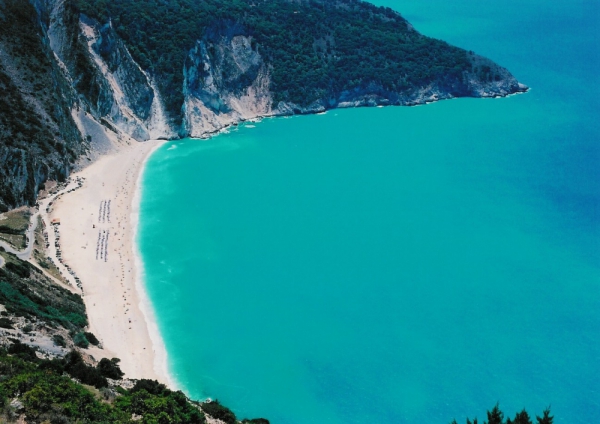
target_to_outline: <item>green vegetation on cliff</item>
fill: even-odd
[[[27,423],[40,423],[44,422],[57,423],[79,422],[98,423],[128,423],[136,421],[142,423],[205,423],[205,418],[198,406],[190,403],[183,393],[171,391],[161,384],[147,380],[139,380],[130,391],[120,388],[110,389],[100,369],[85,364],[78,353],[72,352],[63,360],[38,360],[24,353],[26,349],[20,348],[9,348],[10,355],[0,350],[0,406],[4,420],[0,417],[0,421],[16,422],[19,415],[24,415]],[[74,377],[82,382],[100,389],[99,392],[74,381],[69,377]],[[160,390],[147,390],[150,388],[159,388]],[[10,402],[16,398],[18,402]]]
[[[136,422],[144,424],[201,424],[206,422],[204,412],[229,424],[239,423],[232,411],[216,402],[208,403],[191,402],[181,391],[173,391],[157,381],[144,379],[136,381],[130,389],[109,385],[107,378],[120,380],[122,376],[117,359],[110,360],[103,358],[97,366],[87,365],[78,351],[71,351],[62,359],[42,360],[37,358],[34,349],[17,341],[5,350],[0,347],[0,422],[19,422],[20,417],[24,417],[27,423],[131,423]],[[246,424],[270,424],[266,419],[242,420]]]
[[[514,419],[508,418],[504,419],[504,414],[500,409],[498,403],[491,411],[487,411],[487,420],[482,423],[485,424],[533,424],[532,419],[524,408],[521,412],[516,413]],[[550,408],[548,407],[543,411],[542,416],[536,416],[536,424],[553,424],[554,417],[550,415]],[[477,418],[472,420],[467,418],[466,420],[466,424],[478,424]],[[457,420],[453,420],[451,424],[458,424]]]
[[[24,204],[34,205],[38,190],[46,179],[64,180],[68,174],[68,170],[83,151],[82,139],[71,116],[70,105],[71,97],[69,84],[62,74],[50,48],[44,41],[45,36],[36,11],[29,1],[15,0],[0,0],[0,182],[0,210]]]
[[[16,422],[21,415],[30,423],[66,423],[70,422],[95,423],[130,423],[137,422],[145,424],[200,424],[206,422],[205,413],[228,424],[269,424],[267,419],[238,420],[233,412],[216,401],[202,404],[190,401],[182,392],[170,390],[164,385],[152,380],[139,380],[128,390],[119,386],[107,387],[102,361],[97,367],[86,365],[77,352],[71,352],[63,359],[50,361],[37,359],[30,348],[18,343],[9,347],[8,351],[0,349],[0,422]],[[497,405],[488,414],[484,424],[534,424],[531,418],[525,410],[516,414],[514,419],[504,419],[504,414]],[[548,408],[541,416],[536,417],[536,424],[554,424]],[[467,419],[466,424],[477,424],[478,420]],[[91,386],[86,386],[69,378],[73,377]],[[113,361],[111,372],[119,369]],[[455,419],[451,424],[458,424]]]
[[[75,332],[81,331],[87,324],[87,319],[84,305],[80,295],[74,294],[50,281],[40,270],[27,262],[18,259],[15,255],[5,252],[0,247],[0,253],[6,261],[5,267],[0,270],[0,302],[4,307],[7,314],[17,317],[22,317],[29,321],[42,323],[53,328],[60,326],[70,331]]]
[[[110,21],[138,63],[156,77],[169,113],[174,117],[180,113],[183,97],[183,76],[182,69],[187,53],[199,39],[221,26],[237,26],[237,30],[252,37],[252,47],[258,51],[270,66],[272,83],[271,87],[275,102],[288,101],[305,107],[318,99],[325,99],[350,90],[362,90],[399,93],[434,82],[459,95],[462,88],[455,84],[463,80],[463,72],[473,71],[469,53],[444,42],[424,36],[413,30],[408,22],[389,8],[377,7],[359,0],[307,0],[295,2],[284,0],[172,0],[168,1],[156,0],[75,0],[81,12],[103,23]]]

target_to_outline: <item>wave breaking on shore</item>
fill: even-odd
[[[135,270],[135,287],[139,297],[139,308],[143,315],[146,323],[153,348],[154,356],[154,362],[153,366],[156,374],[165,378],[168,385],[171,389],[180,389],[174,378],[169,372],[168,357],[165,344],[159,329],[155,311],[147,291],[146,285],[144,264],[138,240],[140,220],[141,199],[143,178],[147,163],[150,158],[158,149],[164,145],[168,141],[160,141],[146,156],[140,167],[135,184],[135,188],[132,200],[132,208],[130,216],[131,224],[132,249],[133,253]]]

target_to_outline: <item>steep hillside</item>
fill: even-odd
[[[0,208],[35,203],[37,191],[47,179],[64,180],[85,148],[81,135],[71,116],[71,110],[75,101],[75,94],[69,81],[59,67],[49,46],[37,12],[29,2],[17,0],[0,0],[0,93],[0,180]]]

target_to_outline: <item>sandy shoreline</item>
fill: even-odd
[[[104,357],[121,359],[121,368],[128,378],[151,378],[172,385],[167,372],[166,353],[142,279],[142,263],[135,244],[139,209],[141,175],[146,161],[153,151],[166,141],[148,141],[143,143],[134,142],[120,147],[113,153],[103,156],[83,170],[71,176],[85,178],[85,182],[81,188],[65,195],[56,202],[50,214],[50,219],[60,219],[61,245],[63,259],[80,277],[91,331],[101,341],[103,349],[91,349],[90,353],[97,359]]]

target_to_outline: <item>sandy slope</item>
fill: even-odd
[[[132,212],[138,206],[133,204],[137,180],[145,160],[154,148],[158,147],[162,142],[158,141],[132,142],[119,148],[117,152],[104,156],[72,177],[80,176],[86,178],[83,187],[65,195],[57,201],[50,217],[60,219],[61,247],[64,261],[72,268],[81,280],[91,331],[99,338],[103,346],[102,356],[120,358],[122,369],[128,378],[153,378],[167,383],[164,349],[155,328],[154,319],[143,312],[148,308],[144,292],[136,291],[136,267],[133,242],[134,225],[137,218]],[[95,357],[101,352],[95,351]]]

